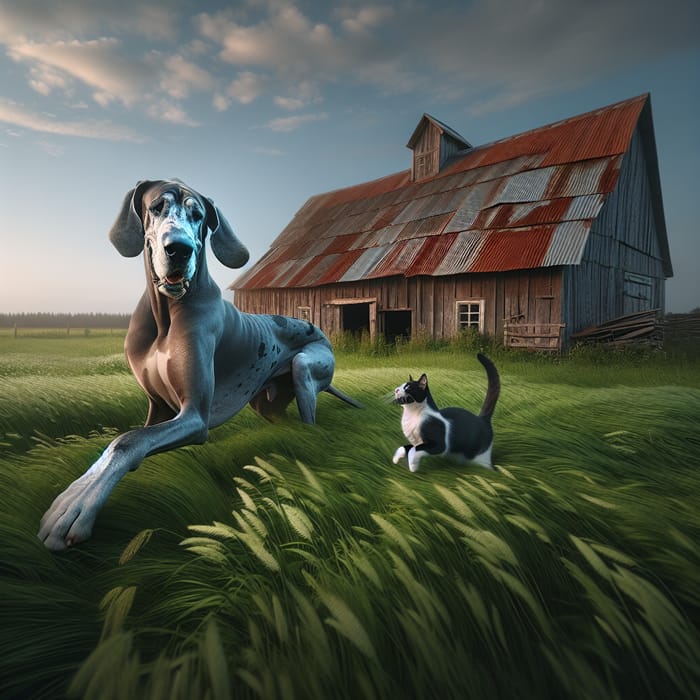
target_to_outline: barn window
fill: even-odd
[[[311,308],[308,306],[299,306],[297,310],[297,315],[299,319],[307,321],[311,321]]]
[[[457,321],[459,330],[473,328],[480,332],[483,332],[483,312],[484,300],[468,300],[457,302]]]

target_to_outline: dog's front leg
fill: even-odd
[[[97,515],[114,488],[125,474],[136,469],[145,457],[183,445],[204,442],[207,436],[207,424],[199,413],[193,410],[183,410],[172,420],[128,432],[115,438],[91,467],[55,499],[41,520],[38,536],[50,550],[59,551],[81,542],[89,538]]]

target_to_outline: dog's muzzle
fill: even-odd
[[[156,271],[153,256],[154,241],[148,240],[148,247],[152,279],[159,292],[175,300],[181,299],[187,292],[191,283],[191,278],[187,276],[187,272],[191,258],[198,253],[196,249],[186,242],[174,242],[167,244],[163,247],[167,269],[166,274],[160,274]]]

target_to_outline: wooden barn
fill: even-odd
[[[442,339],[469,328],[504,339],[509,346],[562,350],[575,332],[630,312],[664,308],[665,279],[672,276],[649,95],[644,95],[485,145],[472,146],[456,132],[430,115],[423,115],[407,144],[413,155],[410,169],[368,182],[311,197],[273,243],[267,253],[232,284],[235,304],[243,311],[282,314],[308,319],[328,333],[345,330],[384,334],[388,339],[423,332]]]

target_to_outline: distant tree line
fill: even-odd
[[[131,314],[85,313],[80,314],[58,313],[12,313],[10,314],[0,314],[0,328],[70,328],[111,329],[127,328]]]

